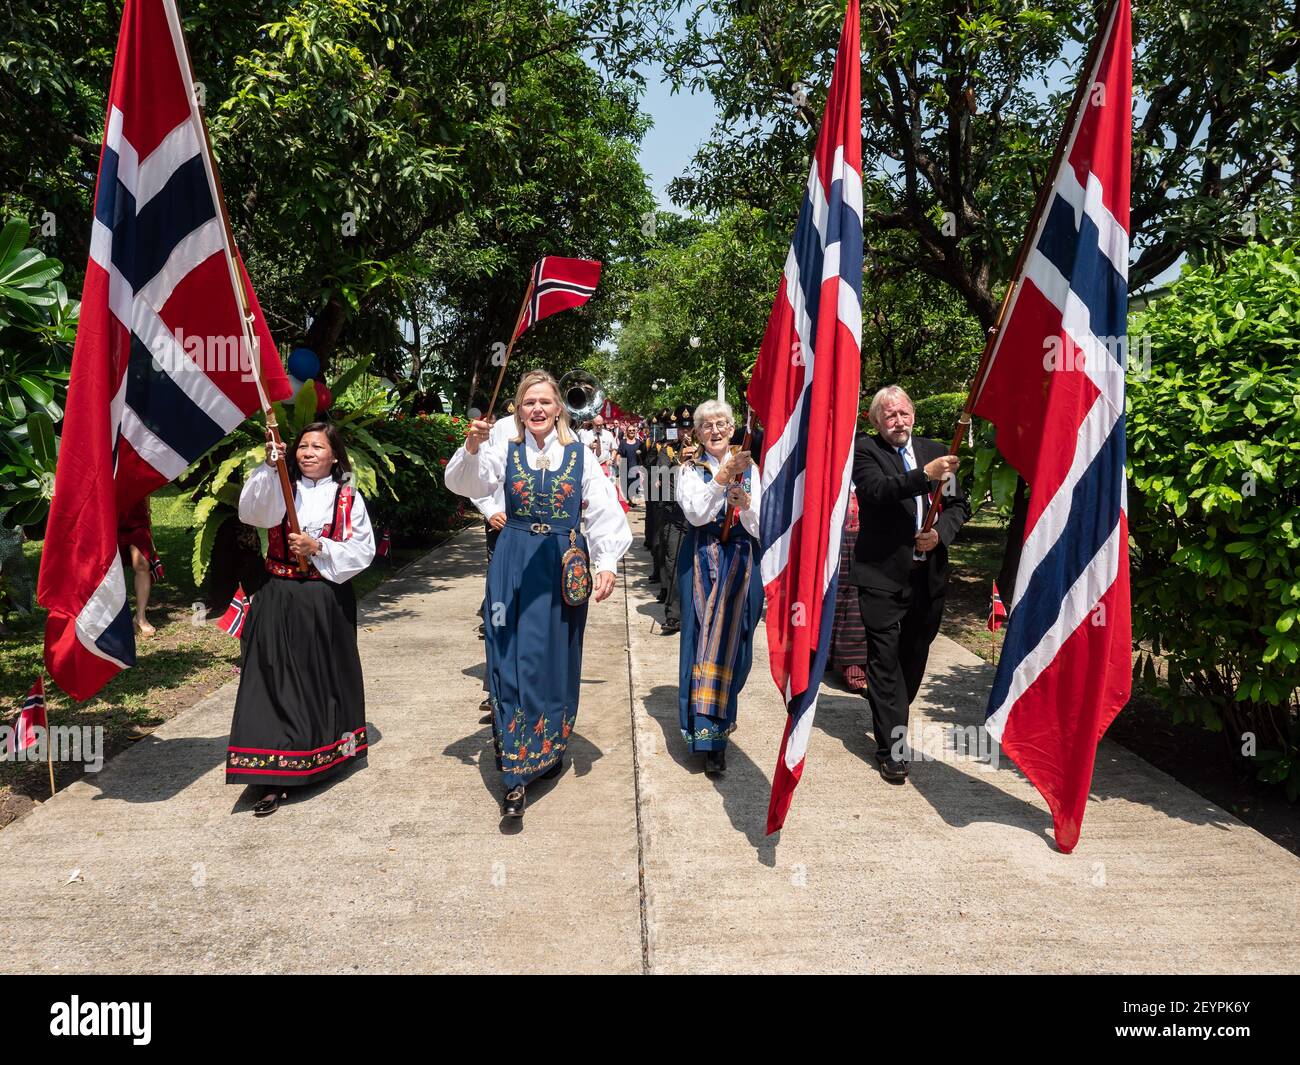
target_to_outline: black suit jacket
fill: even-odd
[[[940,485],[925,478],[924,465],[949,451],[941,442],[913,436],[913,448],[919,468],[906,472],[901,455],[877,434],[859,433],[855,440],[853,478],[859,506],[860,526],[855,545],[851,584],[895,593],[910,584],[916,523],[916,495],[933,493]],[[935,525],[940,543],[925,557],[931,597],[944,594],[949,569],[947,549],[971,513],[966,495],[958,488],[956,494],[944,496],[942,509]],[[929,512],[929,498],[923,498],[922,520]]]

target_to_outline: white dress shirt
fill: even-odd
[[[593,572],[616,573],[619,560],[632,546],[632,534],[612,483],[602,470],[591,453],[587,451],[583,460],[581,530],[587,540]],[[496,442],[489,441],[480,444],[477,456],[470,454],[463,445],[449,461],[445,471],[445,484],[449,490],[470,498],[489,496],[503,488],[506,478],[506,463],[510,441]],[[531,469],[542,470],[541,458],[545,456],[549,471],[559,471],[565,450],[553,428],[540,448],[531,432],[525,432],[524,459]]]
[[[603,428],[598,435],[594,429],[583,429],[578,434],[581,441],[601,464],[606,464],[612,461],[615,451],[615,442],[613,434]],[[592,452],[591,445],[599,439],[598,452]]]
[[[715,479],[722,462],[706,452],[702,452],[702,457],[709,467],[714,479],[706,481],[702,473],[693,463],[681,466],[677,473],[676,498],[691,525],[702,526],[716,520],[725,512],[727,488]],[[759,512],[761,489],[758,467],[752,462],[747,470],[749,477],[749,505],[740,511],[739,520],[744,529],[755,537],[759,537]]]
[[[344,583],[369,566],[374,559],[376,547],[371,523],[361,494],[354,489],[352,511],[352,535],[346,540],[321,539],[320,535],[325,525],[333,521],[338,483],[328,476],[314,481],[304,476],[299,479],[295,491],[295,506],[301,530],[321,542],[321,552],[310,557],[310,562],[324,578],[335,583]],[[286,510],[277,470],[262,463],[247,480],[241,492],[239,503],[239,519],[246,524],[263,528],[274,528],[284,520]]]

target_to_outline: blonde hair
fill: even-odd
[[[514,403],[514,416],[518,432],[514,438],[514,443],[523,443],[526,430],[521,416],[524,397],[528,390],[538,384],[546,384],[550,386],[554,394],[559,410],[555,425],[559,443],[564,447],[576,441],[571,429],[568,412],[560,392],[559,384],[549,372],[541,369],[534,369],[525,373],[517,388]]]

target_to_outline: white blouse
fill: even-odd
[[[581,530],[587,539],[593,571],[616,573],[618,562],[631,547],[632,535],[625,515],[618,501],[613,485],[589,451],[583,461]],[[445,467],[445,484],[449,490],[472,499],[492,495],[505,484],[509,441],[495,442],[490,440],[480,445],[477,456],[470,454],[462,445]],[[550,470],[560,469],[564,449],[554,428],[547,437],[543,447],[539,449],[531,432],[525,432],[525,460],[531,469],[542,469],[539,459],[545,454]]]
[[[719,518],[725,511],[727,489],[715,479],[722,462],[703,451],[702,458],[709,466],[713,479],[706,482],[702,472],[692,463],[679,467],[676,488],[676,498],[691,525],[703,526]],[[751,462],[748,471],[750,504],[739,512],[739,520],[744,529],[755,537],[759,537],[759,510],[761,489],[758,466]]]
[[[335,583],[344,583],[368,567],[374,559],[376,547],[372,526],[362,496],[354,489],[352,513],[352,536],[345,541],[321,540],[321,552],[310,557],[310,562],[324,578]],[[277,470],[261,463],[242,488],[239,503],[239,519],[246,524],[264,528],[277,527],[285,517],[285,505]],[[295,507],[302,531],[318,540],[325,525],[332,522],[338,484],[329,476],[315,481],[305,477],[299,479],[295,492]]]

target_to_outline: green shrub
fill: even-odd
[[[440,414],[409,415],[397,413],[390,419],[371,426],[371,432],[394,456],[397,471],[387,479],[392,492],[375,501],[376,525],[390,527],[396,543],[417,546],[428,543],[439,534],[459,524],[472,507],[467,499],[449,491],[444,485],[443,472],[448,461],[464,441],[466,422],[461,418]]]
[[[966,392],[954,392],[952,393],[940,393],[922,397],[914,401],[915,415],[914,433],[949,444],[966,399]]]
[[[1300,666],[1300,393],[1300,262],[1295,247],[1258,243],[1236,252],[1218,272],[1208,266],[1186,271],[1168,295],[1134,317],[1129,336],[1150,338],[1151,367],[1132,373],[1128,391],[1129,474],[1134,638],[1146,646],[1137,668],[1151,683],[1157,680],[1152,655],[1163,656],[1168,675],[1157,689],[1179,719],[1197,719],[1213,730],[1227,730],[1231,747],[1239,756],[1254,757],[1259,779],[1286,784],[1289,798],[1300,796],[1297,708]]]

